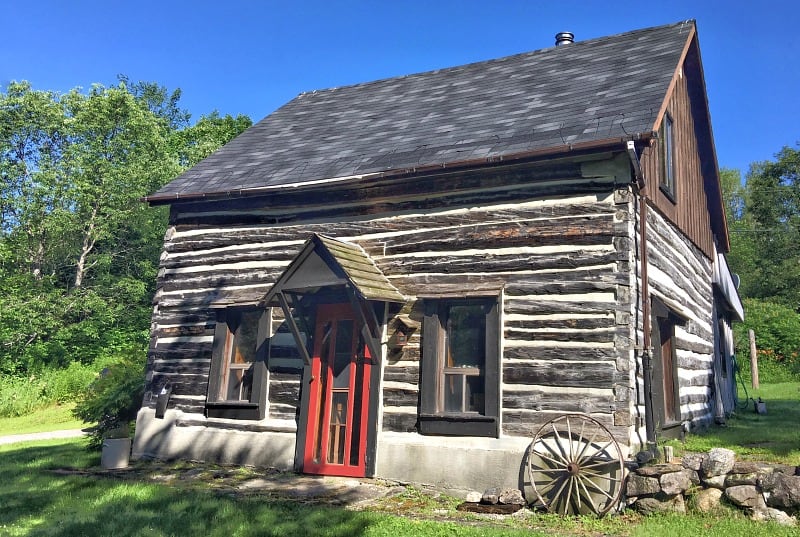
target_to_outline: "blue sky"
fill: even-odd
[[[238,0],[150,1],[82,1],[0,0],[4,22],[0,50],[0,87],[12,80],[29,80],[35,88],[64,92],[76,86],[89,87],[92,83],[113,84],[118,74],[183,90],[182,105],[196,118],[213,110],[261,119],[301,92],[362,82],[462,64],[552,46],[557,31],[570,30],[581,40],[693,18],[697,21],[719,164],[746,171],[751,162],[770,159],[784,145],[796,146],[800,138],[800,1],[677,1],[661,2],[449,0],[405,1],[248,1]]]

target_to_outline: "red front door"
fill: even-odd
[[[369,401],[369,385],[371,358],[361,336],[360,326],[350,304],[319,305],[317,312],[313,353],[312,357],[309,405],[303,472],[329,475],[352,476],[365,476],[365,459]]]

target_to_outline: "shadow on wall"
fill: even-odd
[[[174,459],[197,460],[229,464],[276,468],[282,470],[291,470],[293,466],[295,445],[295,432],[249,432],[199,426],[184,426],[176,425],[176,412],[168,411],[165,419],[155,419],[153,411],[149,409],[143,409],[138,415],[133,450],[133,459],[155,459],[170,460]]]

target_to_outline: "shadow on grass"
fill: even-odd
[[[18,445],[0,450],[0,474],[5,485],[0,490],[0,528],[14,528],[13,533],[27,535],[126,536],[209,535],[213,536],[250,535],[275,536],[295,535],[358,536],[377,520],[375,515],[332,507],[288,501],[276,501],[264,496],[237,498],[216,492],[176,488],[161,484],[144,483],[55,474],[52,469],[68,466],[86,467],[97,464],[97,456],[86,452],[80,440],[51,445]]]

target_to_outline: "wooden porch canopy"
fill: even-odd
[[[361,323],[363,336],[374,360],[380,360],[381,325],[370,302],[406,303],[406,299],[381,271],[365,251],[359,245],[342,241],[315,233],[305,244],[266,295],[263,302],[267,306],[280,306],[304,360],[309,365],[311,361],[309,351],[291,312],[291,308],[299,304],[299,297],[312,294],[324,288],[342,289]]]

